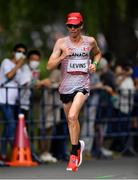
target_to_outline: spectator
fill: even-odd
[[[39,80],[40,76],[39,78],[40,73],[39,66],[41,59],[41,54],[39,50],[31,50],[28,52],[27,59],[27,63],[22,66],[21,71],[21,76],[18,80],[22,88],[20,94],[20,105],[21,113],[25,114],[26,119],[28,119],[29,112],[30,106],[31,89],[29,88],[36,87],[41,87],[45,82],[45,86],[49,86],[50,82],[48,79],[46,79],[42,81]]]
[[[35,88],[42,87],[44,84],[47,88],[50,84],[50,83],[49,79],[41,80],[39,79],[40,73],[39,66],[41,59],[41,54],[39,50],[35,49],[33,50],[31,50],[28,52],[27,59],[26,63],[22,66],[21,70],[21,74],[18,78],[18,83],[19,83],[21,88],[20,93],[19,100],[20,108],[20,112],[24,114],[27,124],[27,126],[30,136],[33,136],[34,131],[32,128],[32,126],[29,126],[31,121],[30,121],[32,117],[31,105],[33,105],[33,101],[32,92],[34,89]],[[34,149],[32,145],[32,158],[38,162],[41,163],[41,161],[38,156],[34,153]],[[31,125],[33,125],[32,123]]]
[[[87,107],[85,108],[84,115],[84,122],[82,122],[81,133],[81,137],[82,135],[84,142],[85,140],[85,146],[84,155],[86,159],[91,159],[91,154],[92,156],[91,150],[93,146],[93,142],[95,134],[94,129],[96,114],[97,106],[99,102],[99,95],[98,90],[102,85],[102,83],[100,81],[99,74],[97,73],[95,73],[90,75],[90,84],[92,91],[91,90],[91,95],[87,101]],[[87,118],[87,122],[86,120]]]
[[[94,156],[99,157],[110,157],[113,155],[112,151],[109,150],[104,147],[104,136],[106,132],[106,129],[108,129],[108,123],[104,123],[105,121],[110,122],[111,118],[112,110],[112,105],[110,99],[112,94],[115,90],[116,86],[115,82],[115,78],[114,74],[111,70],[109,66],[108,61],[104,58],[102,58],[99,65],[99,73],[101,85],[99,88],[99,99],[96,113],[95,130],[95,135],[94,142],[92,150]],[[110,106],[110,110],[109,108]]]
[[[27,49],[25,45],[23,44],[16,44],[13,49],[13,51],[10,58],[6,58],[2,61],[0,71],[0,96],[0,109],[2,112],[4,121],[4,125],[3,129],[2,138],[6,138],[6,140],[3,140],[1,146],[1,153],[2,159],[4,159],[5,161],[7,154],[7,142],[9,141],[12,146],[16,123],[15,114],[16,101],[18,97],[18,84],[17,80],[20,75],[21,71],[20,69],[24,63],[25,56],[27,52]]]
[[[57,75],[56,69],[52,76],[52,73],[49,78],[46,78],[42,80],[40,80],[39,73],[40,75],[39,66],[41,59],[41,55],[39,50],[30,50],[28,53],[27,59],[28,63],[23,66],[21,70],[22,70],[22,75],[20,79],[20,83],[22,86],[21,92],[20,93],[20,97],[21,111],[24,115],[25,113],[26,119],[30,120],[29,119],[30,109],[31,98],[30,100],[31,94],[31,89],[29,88],[36,88],[47,87],[44,92],[45,92],[46,103],[45,102],[46,110],[46,119],[49,119],[46,122],[46,133],[50,132],[49,131],[49,127],[53,126],[53,122],[51,119],[53,116],[53,114],[51,114],[51,106],[50,108],[47,104],[52,103],[52,99],[51,88],[56,88],[58,84],[55,79],[55,78],[58,79],[59,77],[59,72]],[[54,158],[50,152],[50,150],[51,144],[49,140],[47,140],[45,145],[45,141],[41,141],[41,151],[43,151],[44,152],[40,155],[40,159],[35,156],[39,161],[54,162],[58,161],[57,160],[55,157]],[[57,112],[55,113],[59,115],[60,112],[58,107],[55,111]],[[44,128],[39,130],[42,136],[43,134],[43,130],[45,127],[41,127]],[[58,121],[59,121],[60,117],[57,117]],[[57,99],[57,96],[54,97]],[[51,133],[52,135],[52,131],[51,129]],[[41,124],[43,123],[42,121]]]
[[[133,132],[138,133],[138,77],[135,77],[134,80],[135,87],[134,100],[134,104],[132,112],[132,128]],[[134,149],[138,154],[138,134],[136,134],[133,138],[134,145]]]
[[[124,133],[122,132],[128,133],[128,132],[130,129],[130,116],[132,112],[134,101],[134,91],[135,89],[133,80],[131,76],[132,72],[132,70],[128,65],[123,63],[123,64],[117,66],[115,70],[116,76],[116,80],[118,92],[118,100],[114,103],[115,111],[116,116],[118,116],[118,120],[116,124],[114,126],[114,130],[119,133]],[[111,148],[116,151],[122,152],[124,150],[128,137],[129,136],[120,136],[122,137],[118,137],[114,138],[113,144],[112,144]]]
[[[66,135],[66,126],[65,119],[61,104],[57,90],[58,87],[60,82],[61,77],[61,73],[59,69],[58,67],[58,69],[54,69],[50,74],[49,78],[51,83],[50,87],[45,91],[45,102],[46,100],[45,107],[45,115],[46,113],[45,122],[46,134],[47,136],[51,136],[62,135],[62,136]],[[67,157],[66,150],[66,143],[65,139],[58,139],[60,140],[54,139],[48,139],[45,144],[43,148],[43,152],[40,157],[43,161],[48,162],[46,161],[55,162],[58,160],[56,159],[65,160],[66,160],[66,155]],[[52,156],[52,155],[55,157],[54,159]]]

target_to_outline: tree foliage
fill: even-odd
[[[23,42],[27,44],[29,48],[36,47],[41,49],[44,55],[48,55],[51,50],[51,46],[49,46],[49,43],[52,42],[52,37],[56,31],[62,31],[63,35],[66,31],[63,30],[64,26],[65,18],[67,13],[73,11],[80,11],[84,16],[84,25],[86,33],[96,37],[97,32],[103,32],[107,40],[108,44],[108,48],[116,55],[118,59],[127,58],[133,58],[136,62],[137,44],[137,40],[136,36],[134,32],[135,28],[134,24],[138,18],[137,9],[137,0],[72,0],[48,0],[44,1],[40,0],[1,0],[0,3],[0,52],[1,52],[0,56],[4,56],[12,47],[15,43],[19,42]]]

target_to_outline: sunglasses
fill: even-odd
[[[80,27],[81,25],[80,24],[76,25],[71,24],[67,24],[68,29],[69,28],[73,28],[76,29]]]
[[[18,50],[15,52],[24,53],[22,54],[26,55],[26,52],[24,51]]]

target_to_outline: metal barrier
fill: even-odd
[[[86,125],[85,133],[81,136],[91,137],[92,136],[89,132],[90,126],[91,121],[96,125],[101,124],[104,126],[104,138],[124,137],[128,138],[127,139],[127,143],[126,148],[132,148],[132,139],[134,136],[138,136],[138,126],[133,128],[133,117],[135,117],[137,126],[138,124],[138,114],[136,110],[133,114],[133,109],[138,107],[138,101],[136,102],[133,101],[134,95],[131,91],[124,92],[118,92],[118,96],[114,97],[102,90],[92,90],[90,95],[81,112],[80,118],[81,126],[85,121]],[[68,139],[68,132],[67,130],[65,116],[63,112],[62,105],[60,101],[57,89],[48,89],[44,88],[38,89],[25,89],[26,91],[29,90],[31,95],[30,98],[30,102],[26,104],[21,103],[22,88],[18,88],[18,100],[16,105],[17,113],[21,112],[21,105],[29,106],[29,110],[25,112],[27,113],[26,118],[27,129],[30,137],[32,149],[36,149],[36,143],[50,139]],[[5,122],[1,113],[0,125],[1,133],[4,126],[8,122]],[[2,137],[0,132],[0,141],[6,141],[6,137]],[[47,129],[51,128],[51,134],[47,134]],[[62,125],[62,128],[59,132],[58,127],[59,124]],[[6,92],[8,93],[8,88],[6,88]],[[127,97],[127,101],[123,100]],[[95,132],[94,136],[97,136]],[[13,140],[13,137],[9,138]],[[6,100],[7,98],[7,93],[6,94]],[[136,95],[138,92],[135,92]],[[17,121],[17,114],[16,119]]]

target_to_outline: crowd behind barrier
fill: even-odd
[[[92,90],[89,97],[84,106],[81,112],[81,137],[85,140],[86,144],[86,149],[95,156],[100,156],[101,152],[101,148],[107,155],[112,155],[112,152],[119,152],[125,154],[137,155],[138,149],[138,100],[137,102],[138,93],[137,91],[133,91],[128,90],[124,92],[120,91],[115,95],[111,95],[105,91],[100,89]],[[18,95],[18,100],[16,104],[16,113],[15,111],[16,124],[18,120],[18,115],[20,112],[20,107],[23,105],[29,106],[29,114],[26,118],[26,125],[29,136],[30,137],[32,152],[35,152],[36,154],[40,154],[48,148],[51,153],[58,159],[66,159],[68,151],[68,134],[65,116],[63,111],[61,102],[59,98],[58,91],[56,88],[42,88],[38,89],[30,88],[31,92],[31,104],[21,104],[21,96],[22,88],[19,88]],[[1,148],[3,143],[8,143],[8,139],[13,140],[13,137],[4,137],[3,130],[5,126],[9,123],[15,123],[13,122],[5,122],[1,113],[0,114],[0,146]],[[126,96],[126,93],[128,97],[128,101],[124,101],[122,98]],[[6,91],[7,92],[9,88],[6,87]],[[5,87],[0,87],[1,88],[5,88]],[[127,112],[124,111],[127,109]]]

